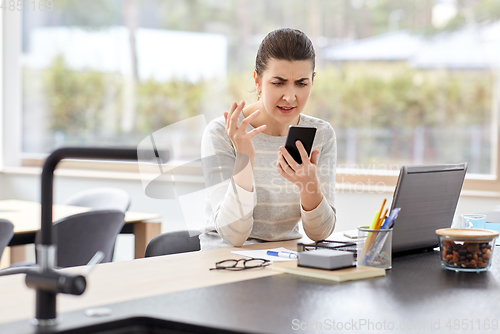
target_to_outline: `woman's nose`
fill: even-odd
[[[283,99],[289,103],[291,103],[295,102],[296,98],[296,95],[294,87],[289,87],[285,92]]]

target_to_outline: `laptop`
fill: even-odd
[[[438,239],[435,233],[437,229],[450,227],[453,219],[467,169],[467,163],[459,164],[414,166],[405,166],[401,168],[397,184],[394,192],[391,210],[399,207],[401,210],[393,226],[392,249],[395,254],[404,252],[431,249],[438,246]]]

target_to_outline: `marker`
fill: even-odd
[[[297,254],[292,252],[276,251],[269,251],[271,250],[267,251],[267,255],[280,257],[283,258],[296,259],[298,258]]]
[[[373,239],[374,237],[372,232],[368,232],[363,248],[363,254],[367,254],[367,251],[368,253],[370,247],[371,247],[374,240]],[[376,229],[381,213],[379,212],[375,212],[371,225],[370,225],[369,229],[372,230]],[[385,200],[384,203],[385,205]]]
[[[369,229],[371,230],[375,229],[375,228],[380,216],[380,212],[375,212],[371,223]]]

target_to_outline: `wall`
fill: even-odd
[[[350,229],[354,229],[358,226],[365,224],[366,225],[370,223],[373,217],[373,214],[379,210],[384,198],[391,204],[392,198],[392,193],[360,193],[345,191],[337,191],[336,200],[338,222],[336,230],[341,231]],[[493,198],[462,195],[459,200],[457,207],[455,216],[465,213],[471,213],[489,211],[500,205],[500,198]]]

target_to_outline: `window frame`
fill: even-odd
[[[22,131],[21,114],[21,101],[22,97],[21,90],[21,71],[17,68],[21,54],[21,12],[16,10],[12,11],[8,10],[4,10],[0,12],[1,22],[0,46],[2,54],[0,66],[2,67],[0,71],[2,75],[0,84],[1,96],[1,127],[2,133],[0,141],[0,170],[5,166],[19,166],[22,149],[21,138]]]
[[[3,35],[4,29],[3,30],[4,18],[3,12],[0,16],[0,172],[2,171],[4,163],[3,154],[4,151],[3,148],[4,139],[3,141],[4,122],[3,120],[4,108],[3,92],[4,86],[4,73],[3,69],[4,67],[3,63],[4,59],[4,39]]]

